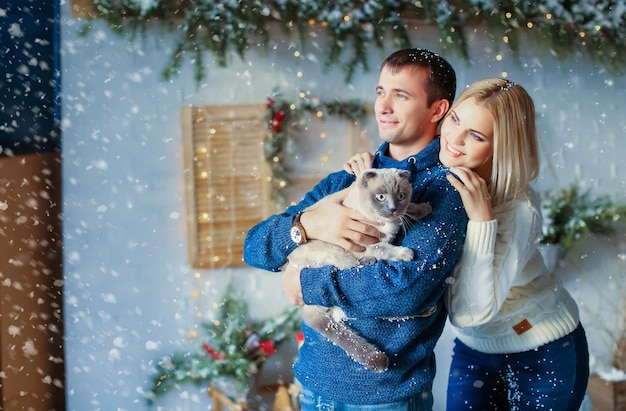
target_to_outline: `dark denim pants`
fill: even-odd
[[[572,333],[560,339],[530,351],[512,354],[486,354],[471,349],[457,339],[455,345],[449,377],[447,396],[447,410],[453,411],[468,410],[482,411],[513,410],[578,411],[585,395],[589,374],[589,358],[587,341],[583,327],[579,325]]]
[[[433,404],[433,397],[430,391],[422,393],[401,401],[383,404],[369,405],[350,404],[338,402],[325,398],[314,393],[303,386],[300,398],[301,411],[431,411]],[[393,387],[388,388],[393,390]]]

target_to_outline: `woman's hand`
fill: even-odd
[[[367,169],[371,168],[371,164],[373,159],[373,155],[368,152],[363,152],[365,153],[360,153],[353,156],[348,161],[344,163],[344,170],[349,173],[355,174],[357,177]]]
[[[473,221],[490,221],[494,219],[493,211],[491,203],[491,197],[488,190],[486,182],[477,174],[471,170],[465,167],[451,167],[450,170],[452,174],[448,174],[447,177],[450,182],[459,192],[469,219]]]

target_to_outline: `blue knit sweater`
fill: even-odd
[[[376,153],[372,167],[406,169],[412,171],[413,202],[430,202],[433,212],[413,225],[407,234],[395,242],[415,250],[415,259],[409,262],[379,261],[375,264],[343,270],[331,266],[301,269],[301,280],[303,297],[306,304],[341,307],[349,318],[348,325],[387,353],[390,360],[389,370],[382,372],[369,371],[348,357],[346,353],[315,331],[303,324],[305,338],[294,367],[295,377],[306,387],[318,394],[336,401],[358,404],[378,404],[394,402],[431,389],[435,371],[434,347],[444,327],[446,316],[443,300],[448,277],[452,277],[454,266],[461,253],[467,222],[467,217],[459,195],[446,179],[447,169],[438,162],[439,139],[435,139],[426,149],[401,161],[396,161],[386,155],[388,146],[385,142]],[[354,180],[354,176],[341,170],[328,176],[309,192],[301,202],[288,208],[284,213],[272,216],[255,226],[248,232],[244,246],[244,260],[248,265],[276,272],[286,261],[288,255],[296,246],[290,239],[289,231],[295,214],[326,196],[349,186]],[[436,312],[428,312],[435,305]]]

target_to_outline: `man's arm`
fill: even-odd
[[[316,203],[315,208],[302,214],[300,222],[303,226],[308,239],[318,239],[332,243],[354,251],[362,251],[362,247],[354,242],[370,244],[378,241],[381,233],[370,225],[362,221],[364,217],[361,213],[343,206],[342,202],[347,194],[347,188],[353,181],[355,176],[342,172],[338,172],[330,175],[319,183],[299,204],[290,207],[283,213],[272,216],[251,228],[247,234],[244,244],[244,261],[251,266],[271,271],[277,271],[287,262],[287,256],[298,246],[291,240],[290,231],[295,214],[302,211]]]
[[[447,286],[446,279],[452,276],[454,266],[461,252],[467,223],[467,218],[459,195],[444,178],[433,182],[426,195],[433,208],[433,212],[422,220],[416,221],[401,242],[401,245],[414,249],[416,256],[412,262],[394,262],[381,260],[374,264],[342,270],[333,267],[309,268],[302,269],[299,276],[301,284],[303,299],[306,304],[315,304],[325,306],[337,305],[345,311],[348,317],[394,317],[419,315],[439,301]]]

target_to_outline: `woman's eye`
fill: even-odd
[[[470,133],[471,136],[474,140],[479,141],[483,141],[483,137],[481,135],[474,133]]]

